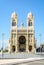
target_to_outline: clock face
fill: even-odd
[[[16,22],[12,22],[12,26],[16,26]]]

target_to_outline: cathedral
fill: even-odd
[[[14,11],[11,16],[11,18],[10,25],[11,23],[10,28],[10,32],[9,45],[9,52],[14,53],[22,52],[33,53],[35,52],[35,42],[34,29],[34,17],[32,13],[30,11],[27,15],[27,21],[26,19],[27,24],[27,27],[24,27],[24,22],[20,28],[18,26],[18,17],[16,13]]]

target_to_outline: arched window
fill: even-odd
[[[19,43],[21,44],[25,44],[26,43],[26,39],[25,36],[20,36],[19,39]]]
[[[28,25],[31,26],[32,26],[32,22],[29,22]]]
[[[16,26],[16,22],[12,22],[12,26]]]

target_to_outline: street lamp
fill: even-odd
[[[3,53],[4,41],[4,33],[2,33],[2,56],[3,58]]]
[[[40,46],[41,44],[41,37],[42,35],[40,33],[39,37],[40,35]],[[41,51],[41,46],[40,48],[40,53]]]

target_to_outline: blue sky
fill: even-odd
[[[18,17],[18,26],[21,26],[21,24],[23,21],[26,27],[26,20],[28,12],[32,11],[31,12],[33,13],[34,17],[34,24],[35,32],[35,36],[37,39],[37,46],[39,46],[40,42],[40,36],[39,36],[41,33],[41,41],[43,44],[44,40],[44,0],[0,0],[0,41],[3,39],[2,38],[2,33],[5,33],[4,39],[7,40],[9,38],[10,34],[10,20],[12,12],[16,11],[15,12],[17,13]],[[0,43],[0,49],[2,44],[1,43],[1,42]],[[6,43],[3,45],[7,45],[7,43]]]

